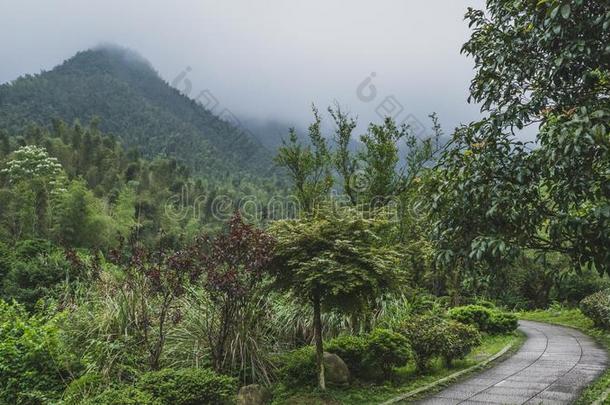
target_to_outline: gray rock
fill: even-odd
[[[266,388],[258,384],[252,384],[240,388],[237,398],[237,405],[263,405],[268,403],[271,399],[271,395],[270,391]]]
[[[323,357],[325,373],[325,378],[328,383],[340,385],[344,385],[349,384],[349,379],[350,375],[349,370],[347,366],[343,360],[338,356],[332,353],[324,352],[324,357]]]

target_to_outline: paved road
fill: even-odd
[[[607,367],[608,359],[606,351],[597,345],[592,339],[573,329],[530,321],[520,321],[520,328],[527,336],[527,340],[516,354],[496,366],[466,380],[455,384],[418,403],[439,405],[450,404],[546,404],[551,405],[572,403],[579,395],[580,391],[594,380]]]

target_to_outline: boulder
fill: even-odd
[[[271,399],[271,395],[270,391],[266,388],[258,384],[254,384],[241,387],[238,393],[237,400],[237,405],[263,405],[268,403]]]
[[[345,385],[349,384],[349,379],[350,375],[349,370],[347,366],[343,360],[338,356],[332,353],[324,352],[323,360],[324,364],[325,378],[328,383],[339,385]]]

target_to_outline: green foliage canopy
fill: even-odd
[[[599,272],[610,271],[610,129],[607,122],[610,112],[610,5],[595,1],[518,1],[495,0],[487,2],[487,12],[470,9],[466,16],[473,28],[473,35],[462,50],[475,59],[476,73],[471,86],[471,99],[481,104],[488,116],[478,122],[459,128],[454,135],[454,147],[446,153],[435,178],[431,207],[436,222],[435,231],[441,264],[470,268],[483,261],[493,262],[514,257],[522,249],[532,249],[541,253],[556,251],[570,256],[575,264],[594,266]],[[537,145],[528,145],[518,140],[515,130],[539,125]]]
[[[366,219],[354,209],[344,208],[333,211],[327,210],[318,211],[315,215],[297,220],[276,221],[270,227],[270,233],[276,237],[277,244],[272,266],[272,273],[275,277],[280,288],[292,290],[294,294],[308,301],[318,296],[327,307],[350,311],[362,308],[372,298],[396,285],[400,275],[400,263],[401,255],[395,250],[384,243],[381,233],[388,224],[387,220],[381,217]]]

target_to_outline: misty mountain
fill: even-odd
[[[264,175],[272,170],[271,154],[250,132],[231,123],[231,117],[219,118],[191,99],[180,93],[161,78],[148,61],[133,51],[117,47],[107,46],[80,52],[52,70],[33,75],[26,75],[10,83],[0,85],[0,128],[15,136],[31,123],[49,127],[56,118],[71,123],[79,119],[85,125],[91,121],[98,122],[101,130],[116,135],[127,148],[136,148],[146,156],[165,156],[174,157],[188,166],[196,173],[227,173]]]
[[[290,129],[294,127],[300,140],[305,143],[309,143],[309,139],[307,136],[307,129],[300,126],[293,122],[283,121],[275,119],[242,118],[243,124],[258,141],[262,143],[264,147],[271,151],[275,151],[278,147],[282,145],[283,140],[288,139]]]

